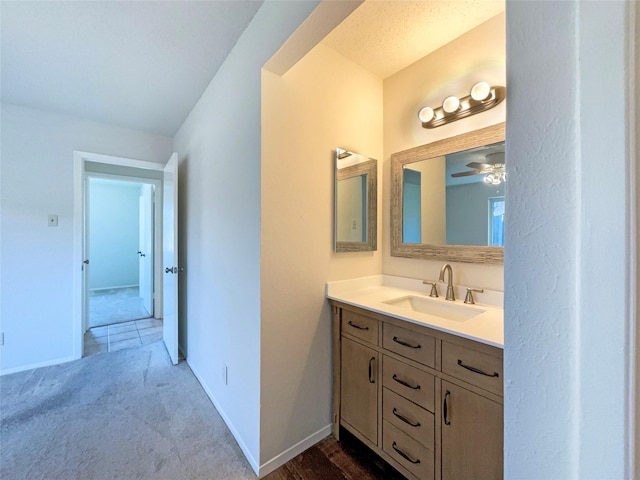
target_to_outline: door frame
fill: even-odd
[[[154,294],[152,310],[154,318],[162,318],[163,310],[162,299],[162,295],[157,295],[158,292],[162,292],[162,276],[161,272],[162,264],[162,252],[158,250],[162,245],[162,203],[158,204],[158,198],[162,201],[162,196],[158,194],[162,189],[162,181],[157,179],[102,173],[90,171],[85,171],[83,178],[87,180],[91,178],[150,185],[154,186],[154,194],[153,201],[154,205],[153,218],[153,276]],[[83,182],[83,192],[84,200],[83,204],[85,209],[83,216],[84,227],[83,242],[83,258],[86,251],[86,246],[87,242],[90,237],[90,232],[87,223],[91,215],[89,208],[89,197],[87,189]],[[83,306],[88,294],[87,288],[83,281],[83,291],[82,332],[84,333],[88,328],[87,308]]]
[[[162,212],[162,181],[155,178],[129,177],[125,175],[107,174],[86,171],[85,166],[86,162],[90,162],[123,167],[128,167],[162,173],[165,165],[158,163],[152,162],[80,151],[74,151],[74,246],[73,261],[75,266],[73,280],[73,359],[80,359],[83,355],[85,327],[87,323],[85,317],[84,306],[85,290],[83,269],[85,209],[85,188],[84,184],[87,173],[95,177],[110,177],[117,180],[132,179],[140,183],[151,183],[155,184],[154,241],[155,252],[154,257],[154,313],[157,318],[162,318]]]

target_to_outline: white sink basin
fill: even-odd
[[[409,295],[385,301],[383,303],[410,310],[416,312],[435,316],[449,320],[461,322],[466,321],[487,311],[476,306],[472,306],[462,305],[451,302],[429,299],[431,298]]]

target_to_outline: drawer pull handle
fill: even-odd
[[[369,327],[363,327],[355,324],[350,321],[349,320],[348,325],[349,325],[357,329],[362,330],[369,330]]]
[[[375,357],[372,357],[369,362],[369,368],[368,372],[369,376],[369,381],[371,384],[375,383],[375,380],[372,375],[373,371],[373,367],[372,367],[374,360],[375,362]]]
[[[413,464],[417,464],[421,463],[419,459],[413,459],[408,455],[397,447],[396,444],[395,440],[392,444],[392,448],[405,459]]]
[[[415,345],[410,344],[398,339],[398,338],[394,336],[393,339],[394,342],[400,344],[400,345],[415,349],[419,349],[421,348],[421,344]]]
[[[450,420],[448,416],[448,400],[450,396],[450,391],[447,390],[444,398],[443,413],[443,420],[445,425],[449,425],[451,424]]]
[[[420,390],[420,385],[412,385],[403,380],[398,378],[395,373],[392,377],[394,379],[393,380],[405,386],[414,390]]]
[[[470,366],[466,365],[461,361],[463,360],[458,359],[457,362],[458,365],[466,369],[475,373],[490,377],[499,377],[499,373],[495,372],[492,374],[487,373],[477,368]]]
[[[396,408],[394,406],[392,413],[398,418],[405,423],[413,427],[419,427],[422,425],[418,422],[414,423],[402,415],[398,413]]]

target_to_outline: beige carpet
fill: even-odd
[[[74,362],[0,377],[0,478],[9,480],[26,479],[179,479],[252,479],[256,478],[237,444],[186,363],[172,366],[163,343],[157,342],[146,346],[109,353],[100,353]]]
[[[143,301],[139,294],[138,286],[95,291],[90,292],[88,297],[89,303],[89,328],[100,326],[109,325],[150,317],[150,312],[144,308]]]

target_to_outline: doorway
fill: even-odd
[[[155,317],[155,283],[154,279],[156,226],[156,192],[160,190],[160,180],[86,171],[84,182],[84,255],[85,285],[83,302],[85,306],[84,356],[147,344],[162,340],[162,321]]]
[[[141,182],[137,179],[125,179],[101,175],[87,174],[86,244],[87,260],[89,258],[87,299],[88,305],[88,328],[100,327],[154,317],[153,298],[153,236],[153,217],[155,185]]]
[[[75,253],[79,266],[74,279],[74,305],[78,306],[74,313],[74,351],[77,359],[90,354],[125,348],[161,340],[163,335],[162,224],[163,165],[149,162],[84,152],[75,152],[75,190],[74,195]],[[91,203],[92,190],[95,195],[93,209]]]

